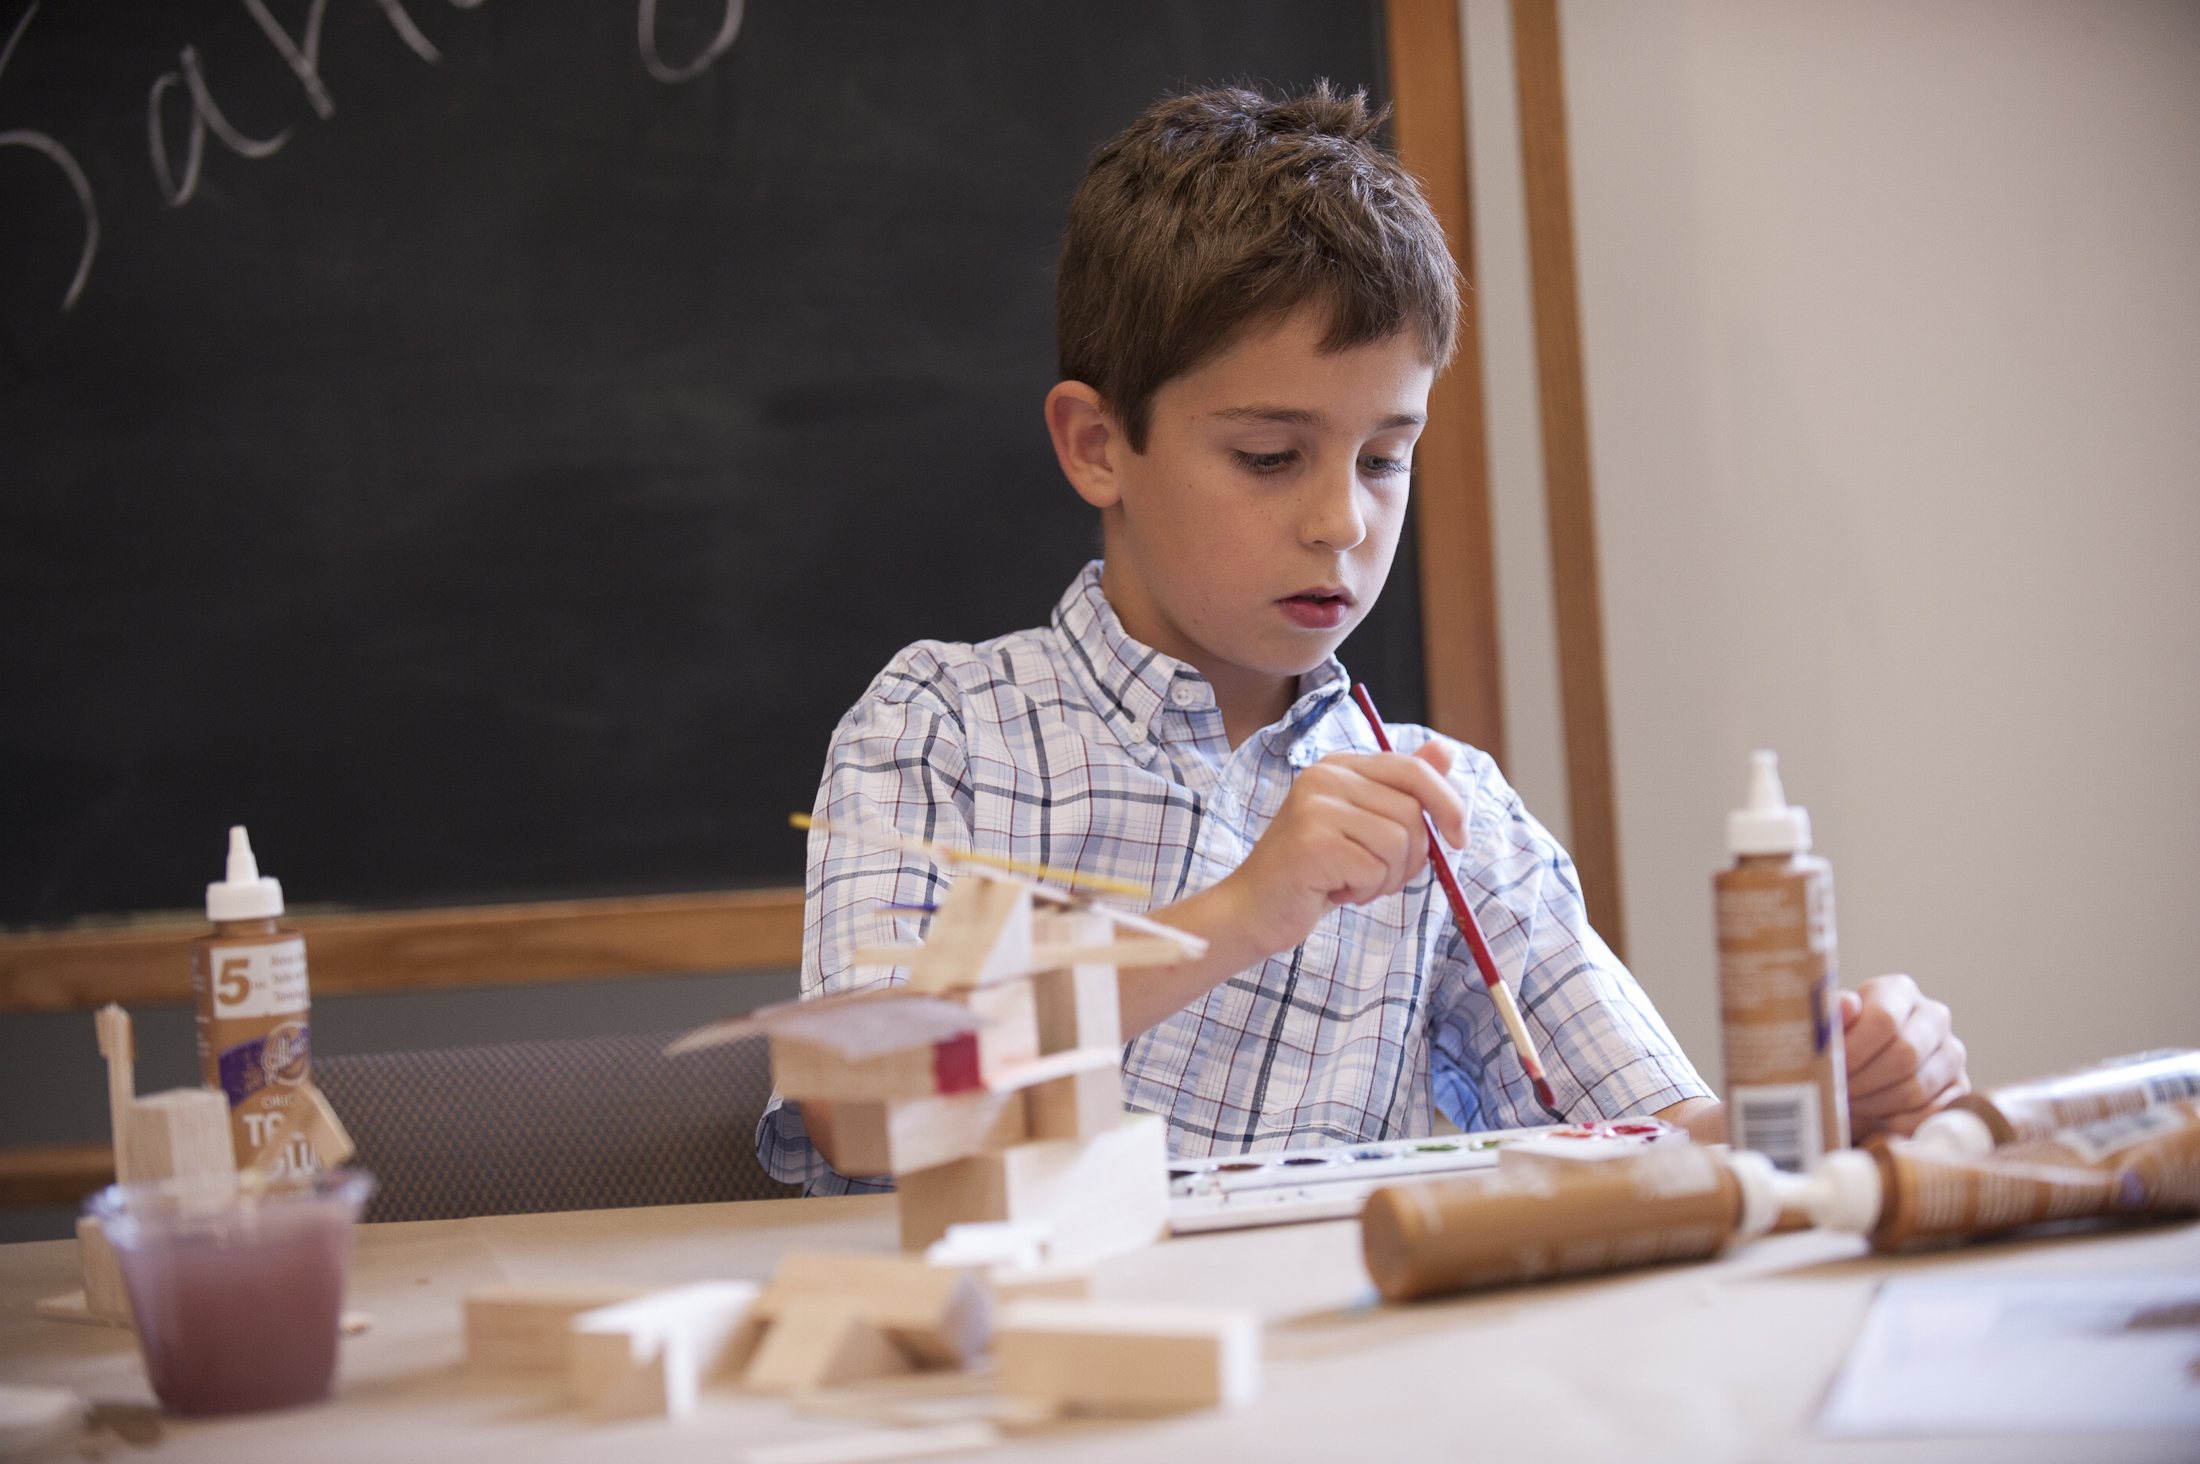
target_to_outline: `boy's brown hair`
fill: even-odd
[[[1071,203],[1057,280],[1057,328],[1061,375],[1098,391],[1135,450],[1143,453],[1153,397],[1162,384],[1207,362],[1251,329],[1313,302],[1329,314],[1320,349],[1332,353],[1413,330],[1427,362],[1441,370],[1454,352],[1460,306],[1458,276],[1441,229],[1411,176],[1371,139],[1387,114],[1371,111],[1364,92],[1338,97],[1324,80],[1306,95],[1276,101],[1249,90],[1225,89],[1163,99],[1097,152]]]

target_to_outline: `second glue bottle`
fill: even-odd
[[[1812,854],[1808,810],[1787,804],[1773,751],[1753,752],[1749,806],[1729,813],[1727,833],[1734,864],[1714,877],[1728,1127],[1733,1148],[1760,1151],[1784,1170],[1803,1171],[1826,1152],[1849,1147],[1849,1132],[1831,867]]]

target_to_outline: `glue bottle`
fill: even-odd
[[[1832,872],[1828,862],[1812,855],[1808,810],[1787,804],[1773,751],[1753,752],[1749,805],[1728,815],[1728,844],[1736,862],[1714,879],[1729,1140],[1736,1149],[1761,1151],[1783,1170],[1800,1173],[1828,1152],[1849,1147],[1849,1126],[1842,1030],[1839,1014]]]
[[[277,923],[285,908],[279,881],[261,875],[244,826],[231,827],[225,879],[207,885],[206,910],[215,930],[191,943],[197,1043],[204,1085],[226,1093],[237,1165],[277,1174],[308,1171],[318,1166],[308,1135],[311,1066],[308,982],[304,940],[298,932]]]

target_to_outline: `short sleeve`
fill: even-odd
[[[1688,1098],[1712,1094],[1637,981],[1589,924],[1572,858],[1528,811],[1485,753],[1440,738],[1455,755],[1451,779],[1470,806],[1469,844],[1453,865],[1505,982],[1512,987],[1565,1119],[1577,1121],[1645,1114]],[[1465,939],[1447,919],[1432,981],[1431,1082],[1435,1106],[1463,1130],[1524,1127],[1551,1122],[1514,1051]]]

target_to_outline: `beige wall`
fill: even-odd
[[[1718,1068],[1708,882],[1752,746],[1774,746],[1837,871],[1845,975],[1907,970],[1952,1005],[1987,1081],[2146,1046],[2200,1038],[2200,419],[2200,4],[2088,0],[1567,0],[1563,14],[1631,963],[1709,1076]],[[1533,807],[1564,830],[1505,12],[1502,0],[1466,0],[1514,775]]]

